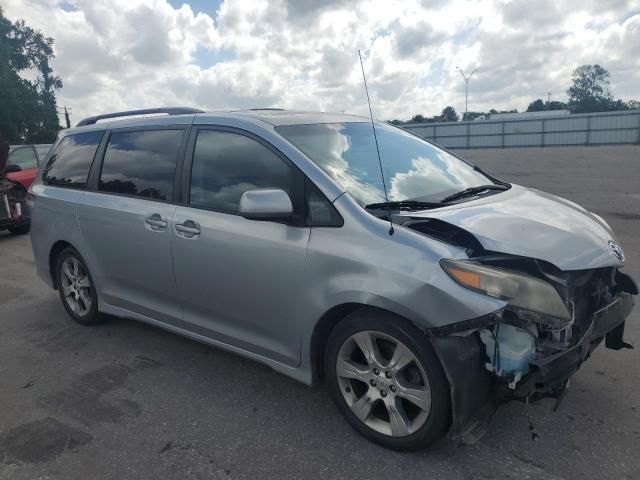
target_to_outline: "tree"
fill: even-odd
[[[57,111],[55,92],[62,87],[62,80],[52,72],[50,61],[54,58],[53,47],[53,39],[45,36],[40,32],[28,27],[21,19],[13,23],[5,18],[0,6],[0,96],[2,103],[0,110],[0,142],[17,143],[52,143],[60,127]],[[32,81],[27,80],[19,74],[31,71],[37,72],[37,78]]]
[[[441,117],[441,121],[446,122],[456,122],[460,119],[457,113],[453,107],[449,106],[447,106],[442,110]]]
[[[463,121],[472,121],[479,117],[483,117],[487,115],[485,112],[478,112],[470,111],[463,114]]]
[[[538,99],[531,103],[530,103],[526,111],[529,112],[543,111],[560,110],[565,110],[568,108],[566,103],[558,101],[548,101],[544,102],[540,99]]]
[[[631,100],[627,102],[627,105],[628,109],[633,110],[640,110],[640,101],[636,100]]]
[[[583,65],[575,69],[572,75],[572,84],[567,91],[569,99],[569,107],[572,113],[582,113],[606,111],[612,108],[613,98],[609,89],[609,81],[610,73],[599,65]]]
[[[542,111],[546,110],[544,102],[540,99],[538,99],[531,103],[530,103],[526,111],[529,112],[533,112]]]
[[[548,108],[548,110],[566,110],[568,109],[568,105],[564,102],[558,101],[552,101],[554,100],[545,103],[545,104]]]

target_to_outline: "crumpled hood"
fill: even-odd
[[[608,243],[616,239],[610,228],[602,219],[570,201],[547,193],[513,184],[510,190],[477,200],[435,210],[407,213],[413,218],[437,218],[472,233],[486,250],[528,257],[548,261],[563,270],[578,270],[623,265],[624,261],[618,259]]]

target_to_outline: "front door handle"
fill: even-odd
[[[188,238],[191,238],[196,235],[199,235],[201,232],[200,226],[195,222],[191,220],[188,220],[183,223],[175,225],[175,230],[183,235]]]
[[[152,230],[164,229],[167,228],[168,223],[158,214],[154,214],[149,217],[145,219],[145,223],[150,226]]]

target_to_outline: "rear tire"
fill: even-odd
[[[8,231],[12,234],[17,236],[18,235],[24,235],[29,233],[30,231],[30,223],[26,223],[28,224],[24,224],[17,226],[8,227]]]
[[[67,247],[58,254],[56,265],[56,282],[61,300],[69,315],[78,323],[84,325],[92,325],[104,321],[105,317],[98,310],[97,296],[94,284],[87,266],[78,252],[73,247]]]
[[[390,313],[371,309],[360,309],[349,315],[336,326],[329,336],[326,347],[324,371],[333,398],[338,408],[350,425],[366,438],[386,448],[401,451],[412,451],[424,448],[444,435],[451,422],[451,411],[449,385],[439,360],[426,335],[406,320]]]

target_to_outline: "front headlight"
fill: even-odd
[[[549,283],[535,277],[515,271],[500,268],[492,267],[469,261],[442,259],[440,263],[442,268],[460,285],[480,293],[503,300],[512,306],[542,315],[546,315],[565,320],[570,320],[571,316],[566,306],[555,289]]]

